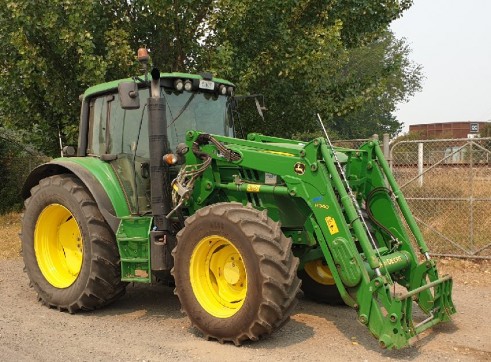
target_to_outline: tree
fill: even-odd
[[[288,137],[299,133],[311,133],[318,129],[314,113],[321,113],[330,131],[342,137],[368,137],[376,131],[396,133],[401,125],[392,115],[396,104],[420,88],[421,68],[408,62],[408,47],[386,30],[389,23],[400,15],[412,3],[408,1],[349,1],[345,2],[329,1],[242,1],[239,6],[234,1],[222,0],[211,24],[217,29],[207,41],[209,47],[218,50],[211,54],[210,66],[225,73],[227,78],[241,80],[238,84],[240,93],[261,93],[267,96],[268,110],[268,122],[259,122],[251,113],[242,118],[246,129]]]
[[[410,49],[403,40],[396,39],[391,32],[387,31],[376,40],[366,45],[349,50],[349,59],[343,79],[339,79],[338,84],[346,84],[345,88],[357,89],[356,93],[365,95],[358,107],[353,107],[343,115],[334,115],[333,122],[343,138],[362,138],[367,137],[375,133],[379,134],[388,133],[393,137],[401,131],[402,125],[394,116],[397,104],[408,100],[410,96],[421,89],[421,82],[423,78],[421,66],[413,63],[409,60]]]
[[[87,0],[73,1],[52,0],[48,1],[6,1],[5,6],[0,7],[0,39],[3,45],[1,51],[2,64],[0,74],[0,87],[5,95],[0,100],[2,123],[12,128],[28,130],[31,141],[46,152],[52,155],[57,153],[57,135],[60,130],[67,135],[69,142],[74,142],[79,108],[78,96],[90,85],[105,80],[105,74],[124,75],[133,59],[124,51],[131,49],[124,36],[119,38],[121,31],[111,27],[111,20],[104,17],[101,3]]]
[[[0,214],[14,210],[21,210],[23,203],[20,193],[23,183],[28,174],[37,164],[46,159],[40,156],[30,145],[26,145],[22,143],[22,136],[20,132],[16,132],[0,127],[0,196]]]
[[[26,0],[4,1],[0,9],[0,39],[1,43],[0,84],[4,96],[0,100],[0,124],[11,128],[28,130],[29,140],[46,153],[52,155],[58,154],[58,142],[54,142],[60,131],[65,141],[72,144],[76,142],[80,104],[78,99],[87,87],[105,81],[126,77],[138,73],[138,67],[135,57],[136,48],[144,44],[153,50],[154,62],[164,70],[194,70],[200,57],[199,36],[203,31],[203,20],[211,9],[211,0],[185,2],[149,0],[106,0],[102,1],[84,0]]]
[[[407,59],[407,52],[399,51],[385,60],[384,49],[389,51],[395,40],[384,43],[372,64],[362,56],[384,41],[388,24],[412,4],[410,0],[260,0],[205,0],[183,1],[161,0],[20,0],[14,1],[4,0],[0,10],[0,39],[1,43],[0,84],[3,96],[0,100],[0,126],[26,130],[28,140],[49,155],[58,155],[57,137],[60,132],[65,142],[74,144],[77,136],[79,109],[78,96],[90,85],[135,74],[139,70],[133,53],[142,44],[150,49],[154,64],[164,71],[184,71],[211,70],[217,75],[235,81],[240,93],[262,93],[267,95],[269,112],[267,122],[258,123],[245,113],[243,124],[247,131],[259,131],[280,136],[290,136],[295,132],[315,129],[314,112],[324,115],[330,129],[346,136],[354,135],[352,126],[346,127],[346,123],[365,117],[380,115],[381,128],[396,129],[399,123],[391,117],[396,89],[406,95],[417,89],[417,76],[411,78],[411,69],[402,61]],[[363,66],[372,66],[377,71],[365,72]],[[401,55],[400,63],[391,62]]]

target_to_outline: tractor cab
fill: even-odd
[[[78,156],[96,157],[110,163],[116,174],[127,199],[132,214],[144,215],[151,211],[150,196],[150,161],[148,116],[149,108],[147,102],[150,90],[149,82],[138,77],[101,84],[90,88],[83,94],[79,141]],[[234,137],[234,125],[231,108],[234,85],[222,79],[213,78],[209,73],[198,75],[179,73],[160,73],[160,97],[164,99],[167,130],[168,149],[174,151],[179,143],[185,142],[187,130],[198,130],[208,133]]]

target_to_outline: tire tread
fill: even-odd
[[[238,226],[251,242],[253,249],[259,260],[259,268],[262,278],[262,299],[257,313],[253,320],[237,327],[237,333],[224,338],[214,335],[210,330],[202,327],[198,324],[193,322],[193,310],[185,310],[184,304],[182,304],[184,311],[190,318],[194,326],[203,333],[206,338],[217,339],[220,343],[229,342],[239,345],[246,340],[257,340],[266,335],[270,334],[288,321],[290,315],[297,304],[297,299],[301,294],[301,281],[297,276],[297,270],[299,262],[298,258],[294,257],[291,250],[292,240],[284,235],[281,230],[281,224],[270,219],[266,210],[258,211],[250,205],[244,206],[239,203],[219,203],[198,210],[195,214],[187,219],[185,223],[186,227],[191,225],[201,218],[211,215],[225,217]],[[180,243],[186,242],[182,238],[184,229],[177,234],[178,242],[172,254],[176,256]],[[182,301],[178,287],[175,292]]]
[[[37,194],[47,187],[56,186],[64,188],[76,201],[79,205],[87,223],[90,235],[89,239],[83,241],[91,244],[90,272],[84,287],[75,297],[68,297],[60,303],[52,303],[49,294],[44,292],[39,284],[32,280],[32,276],[30,275],[30,284],[36,291],[41,303],[50,307],[71,313],[75,313],[79,311],[87,311],[100,308],[114,301],[125,293],[126,283],[122,282],[120,276],[120,257],[113,232],[103,218],[94,199],[80,180],[72,174],[61,174],[42,179],[39,183],[31,189],[31,196],[24,202],[27,211],[30,207]],[[25,232],[25,223],[35,225],[36,220],[27,220],[24,212],[22,223],[24,227],[21,236],[23,243],[23,253],[34,253],[33,249],[26,250],[25,246],[33,242],[32,237]],[[25,263],[25,268],[31,275],[29,271],[38,267]]]

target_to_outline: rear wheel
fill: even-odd
[[[45,178],[31,190],[31,196],[26,202],[26,208],[23,219],[21,236],[25,269],[33,287],[37,292],[41,301],[46,305],[73,313],[79,310],[91,310],[107,304],[124,294],[126,284],[121,282],[118,250],[113,233],[103,218],[94,200],[81,181],[71,174],[65,174]]]
[[[176,285],[176,293],[180,300],[183,311],[187,313],[191,321],[208,339],[213,338],[222,342],[231,341],[238,345],[246,339],[256,340],[263,335],[270,333],[287,321],[297,301],[297,296],[300,291],[300,281],[296,275],[299,260],[291,253],[291,239],[286,238],[281,231],[280,226],[267,217],[266,212],[260,212],[250,207],[245,207],[237,203],[224,203],[213,205],[200,210],[186,221],[186,226],[178,234],[178,243],[173,253],[175,259],[173,273]]]
[[[320,259],[306,263],[303,270],[299,271],[298,275],[302,281],[302,289],[306,297],[315,301],[318,302],[336,305],[344,303],[340,295],[331,272],[327,265]]]

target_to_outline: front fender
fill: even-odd
[[[37,167],[30,173],[25,182],[22,189],[21,194],[25,201],[29,196],[31,188],[38,184],[41,179],[59,174],[68,173],[76,175],[85,185],[95,200],[104,218],[114,232],[116,233],[121,217],[131,215],[121,187],[113,170],[109,164],[97,158],[87,157],[73,157],[71,158],[58,158]]]

